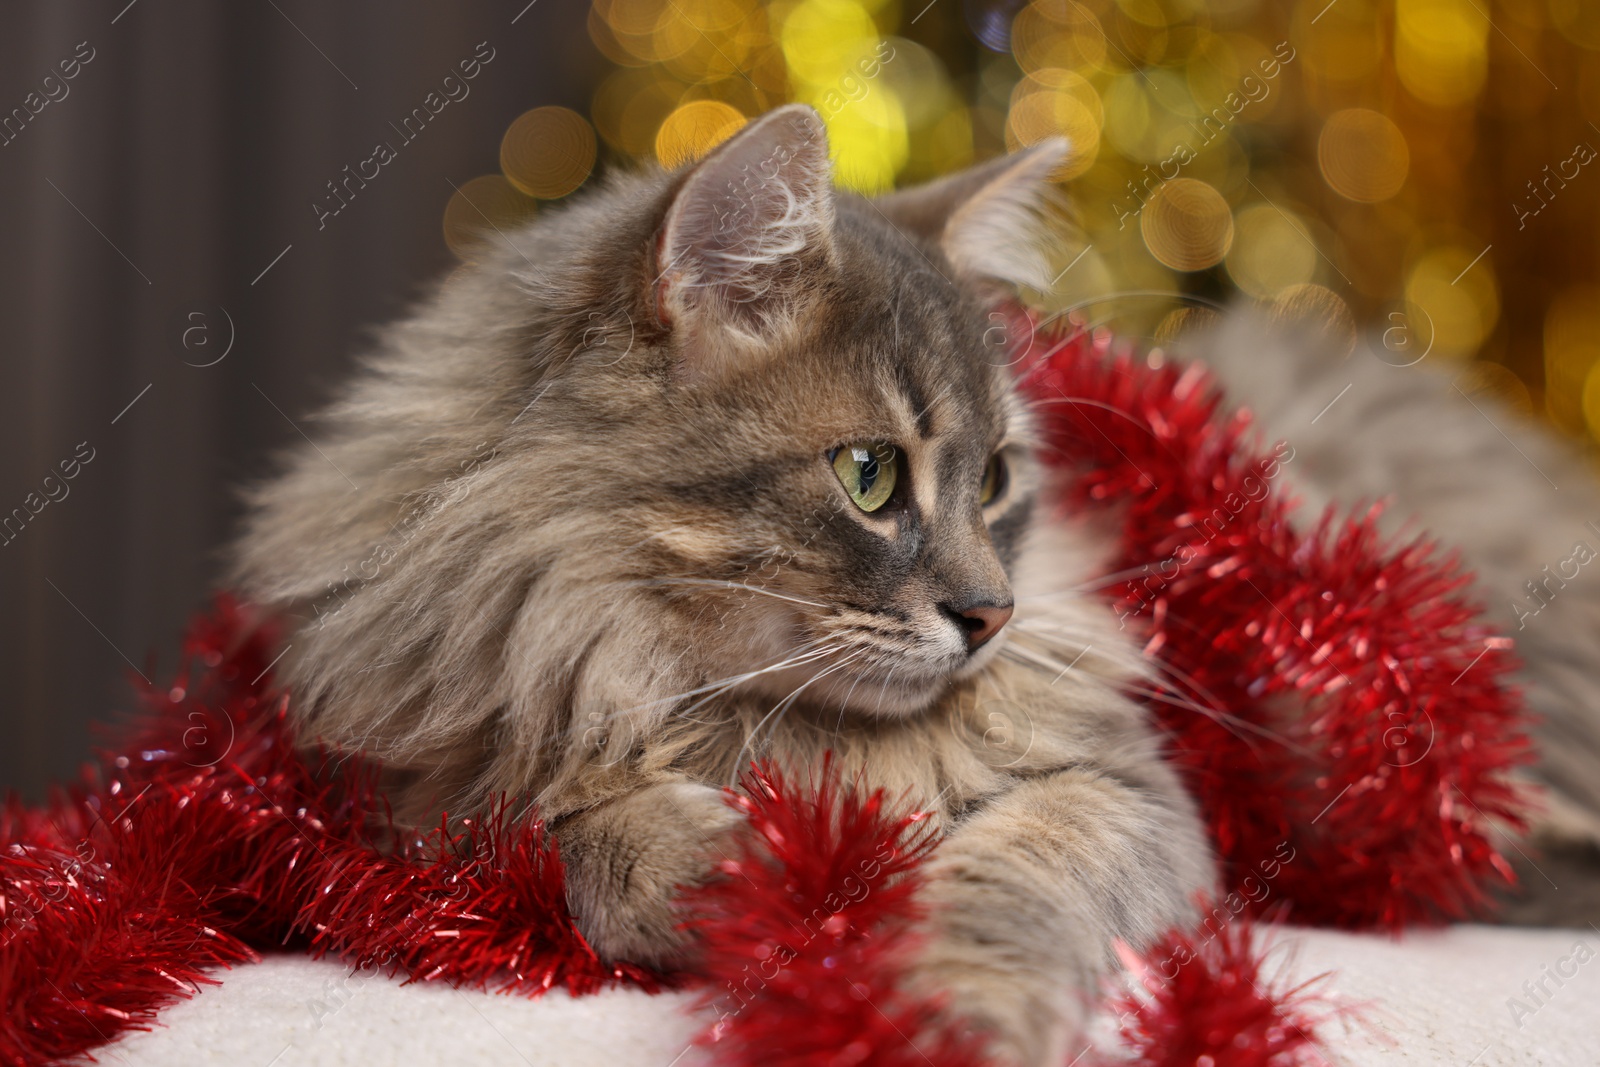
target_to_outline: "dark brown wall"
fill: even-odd
[[[599,62],[582,28],[587,5],[575,0],[449,3],[299,0],[35,1],[0,10],[0,116],[8,115],[86,41],[94,56],[0,151],[0,518],[44,495],[44,480],[85,441],[94,458],[0,550],[0,782],[34,799],[89,754],[89,724],[129,705],[128,671],[171,672],[184,619],[202,604],[217,572],[216,553],[238,515],[230,488],[265,469],[270,450],[297,437],[295,426],[343,374],[368,327],[394,315],[425,281],[449,264],[439,225],[451,185],[496,169],[499,135],[523,109],[554,102],[584,110]],[[402,145],[390,125],[409,113],[482,41],[495,50],[463,100],[447,105],[412,143]],[[366,159],[380,139],[396,144],[399,155],[320,231],[312,205],[344,167]],[[233,349],[209,368],[227,341],[232,318]]]

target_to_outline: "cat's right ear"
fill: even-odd
[[[834,262],[833,239],[834,205],[826,136],[818,113],[802,104],[775,109],[749,124],[696,165],[679,187],[659,234],[654,297],[658,318],[674,332],[683,375],[690,377],[717,373],[725,362],[753,359],[816,298],[819,280]]]

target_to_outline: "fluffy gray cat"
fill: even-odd
[[[833,189],[820,120],[795,105],[764,115],[684,172],[626,177],[483,247],[383,341],[323,423],[316,444],[287,454],[284,473],[255,490],[231,577],[254,602],[298,620],[283,668],[306,732],[386,761],[402,817],[466,811],[498,791],[533,796],[561,842],[574,914],[605,957],[672,965],[694,952],[674,922],[673,893],[706,878],[737,818],[719,794],[754,757],[809,770],[831,749],[846,771],[936,814],[944,837],[924,890],[931,917],[914,981],[944,994],[1008,1064],[1062,1064],[1118,938],[1137,947],[1186,918],[1216,877],[1202,826],[1132,697],[1147,670],[1102,602],[1080,592],[1102,573],[1111,538],[1070,515],[1031,521],[1046,478],[989,309],[1000,292],[1047,285],[1039,212],[1064,146],[1051,142],[927,186],[868,201]],[[1213,353],[1242,398],[1274,404],[1309,485],[1327,474],[1329,494],[1406,487],[1425,497],[1450,448],[1472,448],[1482,463],[1500,438],[1462,418],[1461,438],[1429,439],[1395,399],[1395,462],[1364,481],[1337,467],[1338,447],[1294,414],[1318,395],[1286,358],[1257,373],[1259,342],[1225,338]],[[1533,551],[1496,515],[1508,569]],[[1460,539],[1428,498],[1404,502]],[[1594,633],[1596,597],[1584,593],[1586,633]]]

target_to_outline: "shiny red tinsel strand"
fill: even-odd
[[[1250,413],[1223,413],[1221,395],[1204,367],[1164,364],[1067,321],[1044,328],[1017,311],[1018,356],[1026,386],[1045,413],[1046,455],[1070,474],[1063,505],[1114,510],[1122,534],[1114,569],[1135,575],[1107,593],[1166,669],[1171,700],[1151,704],[1171,740],[1169,752],[1199,799],[1235,891],[1254,878],[1252,910],[1289,902],[1295,921],[1352,928],[1389,928],[1467,916],[1489,903],[1484,885],[1512,874],[1488,837],[1491,818],[1520,826],[1524,805],[1505,772],[1529,757],[1520,702],[1505,680],[1515,665],[1507,641],[1476,621],[1477,609],[1462,592],[1471,577],[1424,540],[1386,544],[1375,529],[1376,509],[1342,520],[1330,510],[1305,537],[1288,522],[1292,503],[1270,483],[1293,463],[1292,441],[1271,452],[1253,450]]]
[[[371,770],[349,760],[332,776],[296,749],[284,702],[270,693],[271,631],[252,628],[236,604],[222,597],[212,615],[200,618],[185,647],[188,666],[169,690],[147,689],[147,707],[122,754],[108,755],[99,771],[37,812],[9,803],[0,824],[0,1011],[0,1064],[56,1063],[104,1043],[125,1029],[148,1028],[160,1007],[211,979],[208,968],[256,959],[256,949],[296,945],[411,978],[531,992],[558,985],[579,994],[619,981],[656,985],[645,969],[603,964],[577,931],[566,909],[560,860],[536,821],[512,822],[501,808],[451,834],[442,830],[381,850],[373,839],[383,811]]]
[[[1133,987],[1112,998],[1106,1008],[1118,1017],[1122,1046],[1114,1056],[1102,1056],[1095,1067],[1193,1067],[1201,1063],[1229,1067],[1326,1067],[1330,1063],[1313,1036],[1328,1017],[1347,1013],[1347,1009],[1323,1007],[1313,989],[1325,975],[1285,990],[1275,976],[1266,973],[1251,924],[1239,923],[1218,929],[1213,937],[1199,938],[1175,931],[1158,940],[1139,957],[1121,947]]]
[[[928,1067],[977,1067],[985,1062],[980,1043],[949,1028],[939,1004],[908,995],[901,980],[916,943],[918,869],[935,843],[919,816],[890,814],[881,791],[864,794],[846,787],[830,764],[815,782],[799,788],[774,770],[754,769],[731,800],[746,816],[749,830],[732,857],[718,865],[720,876],[684,902],[703,951],[698,969],[708,981],[701,1004],[717,1017],[700,1042],[713,1046],[721,1064],[774,1067]]]
[[[1425,543],[1383,544],[1370,513],[1342,522],[1329,513],[1307,537],[1294,533],[1281,492],[1254,493],[1271,457],[1251,450],[1249,415],[1225,413],[1205,371],[1159,366],[1084,332],[1041,333],[1019,316],[1030,342],[1018,357],[1056,461],[1073,472],[1063,503],[1081,508],[1119,507],[1121,569],[1162,563],[1187,546],[1177,573],[1134,577],[1111,594],[1168,670],[1172,701],[1152,705],[1205,812],[1235,889],[1251,889],[1216,902],[1205,943],[1169,937],[1196,957],[1175,974],[1149,980],[1126,1036],[1142,1067],[1194,1062],[1174,1052],[1212,1042],[1215,1067],[1291,1067],[1304,1050],[1284,1021],[1311,1032],[1298,992],[1262,996],[1242,911],[1286,901],[1298,920],[1365,928],[1460,916],[1484,902],[1483,882],[1506,867],[1485,836],[1489,816],[1517,824],[1521,808],[1505,772],[1526,756],[1503,643],[1476,623],[1460,571]],[[598,960],[566,912],[560,858],[536,818],[512,819],[507,802],[476,818],[407,837],[388,825],[374,767],[349,759],[330,769],[297,747],[283,697],[270,686],[276,636],[224,597],[190,634],[184,670],[170,689],[150,689],[129,743],[39,811],[8,802],[0,822],[0,1064],[58,1063],[151,1022],[162,1005],[193,992],[217,966],[253,960],[258,949],[292,946],[400,975],[533,994],[558,985],[577,994],[620,982],[656,988],[660,975]],[[758,768],[734,797],[751,829],[715,879],[685,903],[703,946],[704,1008],[718,1017],[703,1037],[724,1064],[959,1066],[983,1062],[979,1048],[944,1024],[940,1004],[913,998],[900,981],[915,945],[917,871],[934,843],[918,821],[840,783],[832,768],[804,786]],[[1183,710],[1196,704],[1225,710],[1225,718]]]

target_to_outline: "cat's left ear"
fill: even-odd
[[[717,371],[719,364],[756,356],[817,297],[819,277],[833,266],[834,205],[827,138],[820,117],[810,107],[790,104],[756,119],[710,153],[687,174],[672,200],[658,239],[657,315],[679,336],[684,372],[694,375]]]
[[[889,194],[875,201],[879,208],[897,227],[937,244],[953,267],[971,279],[1044,290],[1050,285],[1049,263],[1043,236],[1048,233],[1043,217],[1055,190],[1049,179],[1068,152],[1068,141],[1056,137],[927,184]]]

